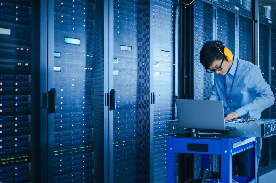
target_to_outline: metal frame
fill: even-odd
[[[114,22],[113,24],[114,18],[114,12],[113,14],[114,8],[114,4],[113,0],[108,0],[108,4],[107,6],[105,3],[105,13],[108,11],[107,15],[108,17],[108,23],[107,21],[108,27],[108,46],[107,44],[108,50],[108,60],[104,60],[108,62],[108,88],[104,88],[107,89],[107,94],[113,87],[113,57],[114,50],[113,52],[114,42]],[[113,183],[114,179],[113,178],[114,175],[113,170],[113,111],[108,110],[108,148],[108,171],[108,181],[109,183]],[[106,29],[106,21],[104,24]],[[106,8],[108,6],[108,10]],[[110,105],[108,108],[109,109]]]
[[[235,13],[235,43],[236,41],[237,45],[235,45],[235,55],[239,55],[239,30],[240,26],[239,19],[239,15],[236,11]]]
[[[217,31],[218,33],[217,28],[217,20],[218,6],[215,4],[213,4],[212,8],[213,6],[213,13],[212,11],[213,17],[213,40],[217,40]]]
[[[109,0],[104,0],[104,92],[107,97],[109,90],[108,82],[109,74],[109,48],[109,1]],[[107,102],[107,98],[103,99],[106,100],[105,102],[107,105],[104,106],[104,183],[108,183],[109,181],[109,137],[110,134],[109,129],[110,124],[109,123],[109,112],[108,110],[109,108]]]
[[[208,154],[221,155],[221,183],[227,183],[232,182],[232,179],[242,183],[253,182],[257,183],[257,142],[256,137],[246,138],[242,137],[232,138],[211,139],[205,138],[189,138],[191,137],[184,138],[180,138],[169,136],[167,138],[167,182],[170,183],[175,181],[175,172],[174,157],[175,153],[186,153],[201,154],[204,159]],[[240,177],[232,176],[232,159],[233,155],[237,154],[246,150],[250,148],[250,163],[255,165],[251,166],[250,173],[250,177]],[[189,150],[188,145],[190,144],[196,145],[198,146],[202,145],[207,146],[207,150]],[[207,166],[208,167],[211,161],[207,158],[202,164],[202,168]],[[212,179],[212,181],[218,181],[218,179]]]
[[[252,13],[253,29],[253,52],[252,50],[253,56],[253,63],[258,66],[259,66],[259,7],[258,0],[252,0]]]
[[[54,15],[55,15],[54,11],[55,7],[54,4],[54,0],[48,0],[48,23],[47,48],[47,56],[48,54],[47,62],[48,60],[47,67],[47,92],[52,88],[54,88],[54,69],[53,71],[54,65],[54,21]],[[54,169],[52,168],[54,164],[54,113],[50,113],[52,114],[48,114],[48,122],[47,126],[48,132],[47,138],[48,136],[48,182],[50,183],[54,182]]]
[[[178,98],[181,99],[187,98],[191,100],[194,96],[193,73],[193,15],[193,3],[189,6],[185,7],[184,3],[180,3],[179,6],[179,52],[178,59],[179,57],[178,70]],[[179,169],[182,173],[178,175],[179,177],[179,182],[184,182],[185,179],[193,177],[193,163],[193,155],[186,156],[182,154],[179,154],[179,158],[178,163]],[[168,164],[168,159],[167,162]]]
[[[40,104],[40,67],[40,30],[41,17],[40,12],[40,1],[31,0],[31,4],[32,12],[31,16],[32,28],[32,33],[31,42],[32,46],[31,53],[32,60],[31,69],[31,75],[32,79],[31,88],[31,140],[31,180],[34,182],[40,182],[40,175],[39,177],[40,169],[40,164],[43,162],[40,162],[40,148],[32,148],[33,147],[40,147],[40,124],[36,122],[40,121],[40,108],[36,107]]]
[[[185,7],[184,3],[180,3],[179,10],[179,71],[178,69],[179,75],[178,74],[179,79],[178,98],[183,99],[183,98],[187,98],[192,99],[193,97],[193,3],[189,6]]]
[[[154,182],[154,161],[154,111],[154,107],[153,103],[150,103],[150,142],[150,183]],[[150,13],[149,11],[150,17],[150,86],[153,86],[154,77],[153,72],[154,52],[153,48],[152,50],[152,45],[154,45],[154,40],[152,39],[151,38],[155,37],[153,36],[152,25],[154,24],[153,19],[153,0],[150,0]],[[154,87],[150,87],[150,93],[151,95],[154,91]]]
[[[43,109],[42,106],[42,95],[43,93],[47,93],[47,68],[48,68],[47,64],[48,54],[48,2],[46,1],[40,0],[40,109],[39,132],[39,140],[40,138],[39,144],[40,142],[39,149],[39,158],[40,162],[39,173],[39,182],[43,183],[47,183],[48,181],[48,138],[47,140],[48,134],[48,128],[47,109]]]

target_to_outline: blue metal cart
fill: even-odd
[[[175,183],[175,159],[174,157],[175,153],[186,153],[201,154],[201,167],[209,167],[210,163],[209,155],[221,155],[221,179],[210,179],[210,181],[215,182],[228,183],[232,183],[232,179],[240,183],[257,183],[257,144],[256,137],[246,138],[248,137],[226,138],[199,138],[185,137],[177,138],[179,137],[168,136],[167,139],[167,183]],[[232,159],[233,155],[237,154],[246,150],[250,148],[250,177],[244,177],[232,176]]]

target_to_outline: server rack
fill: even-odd
[[[165,149],[166,121],[175,117],[175,109],[174,99],[176,83],[175,71],[177,67],[177,35],[175,31],[177,22],[178,6],[177,1],[91,1],[70,1],[50,0],[47,5],[47,28],[46,32],[47,42],[46,77],[43,71],[47,86],[43,88],[45,95],[53,88],[56,90],[55,113],[47,113],[47,155],[48,173],[44,173],[46,182],[124,182],[128,181],[139,182],[166,182],[165,174]]]
[[[273,57],[275,54],[275,48],[274,44],[275,36],[275,20],[268,19],[260,14],[259,20],[260,20],[259,30],[260,34],[259,38],[260,40],[259,65],[263,75],[265,79],[270,85],[274,95],[276,91],[275,88],[275,79],[274,72],[275,60]],[[275,145],[276,139],[275,136],[263,139],[262,157],[260,163],[260,176],[276,168],[276,163],[275,165],[276,160],[274,155],[276,150],[274,147]],[[262,112],[262,116],[266,116],[268,118],[275,118],[275,104],[271,107]]]
[[[64,1],[56,0],[38,2],[23,0],[21,1],[1,1],[1,40],[5,46],[1,48],[3,57],[1,75],[1,153],[6,153],[1,168],[1,180],[8,182],[31,181],[31,171],[35,173],[39,172],[40,177],[32,178],[32,181],[38,179],[42,182],[85,182],[89,181],[118,182],[128,179],[139,182],[165,182],[165,153],[166,120],[175,118],[175,109],[174,98],[177,93],[177,59],[178,1],[91,1]],[[202,40],[219,39],[226,37],[224,41],[236,55],[247,60],[253,60],[252,55],[245,51],[250,51],[252,34],[246,30],[252,29],[249,1],[241,5],[222,1],[195,1],[194,6],[195,38],[203,38],[192,42],[197,52],[203,44]],[[198,63],[198,55],[195,53],[190,59],[194,58],[195,78],[204,78],[194,81],[194,98],[206,98],[212,84],[208,82],[213,76],[205,74]],[[55,113],[50,113],[52,109],[47,109],[47,96],[51,88],[55,88],[56,94]],[[273,63],[275,28],[271,27],[271,68],[275,67]],[[111,110],[111,88],[116,92],[114,99],[117,110]],[[40,29],[40,39],[30,28]],[[38,12],[33,9],[40,7],[40,22],[36,18]],[[34,146],[40,144],[39,150],[34,150]],[[229,41],[234,38],[236,45]],[[228,28],[234,31],[223,32]],[[275,71],[271,70],[272,79]],[[234,6],[241,8],[239,12]],[[13,170],[13,174],[5,172]],[[273,78],[271,83],[274,90]],[[206,11],[213,11],[211,15]],[[230,24],[234,20],[236,25]],[[34,106],[41,106],[39,110]],[[271,108],[271,115],[275,114]],[[36,46],[39,41],[41,46]]]
[[[55,114],[48,114],[48,182],[101,182],[108,181],[104,178],[105,152],[104,143],[105,121],[105,116],[108,107],[104,105],[105,76],[104,69],[104,1],[66,1],[54,0],[48,2],[48,30],[47,34],[48,42],[48,63],[47,67],[48,91],[52,88],[56,90],[55,97]]]
[[[31,179],[31,159],[35,157],[35,151],[32,151],[31,146],[31,139],[35,137],[34,133],[32,133],[32,128],[36,114],[31,111],[35,98],[32,88],[34,81],[33,75],[36,64],[31,49],[37,37],[32,32],[32,27],[35,27],[32,23],[33,17],[31,9],[32,5],[30,1],[26,0],[20,2],[14,1],[0,1],[0,40],[1,44],[0,51],[0,63],[1,67],[0,72],[0,153],[1,157],[0,172],[0,182],[29,182]]]
[[[193,63],[194,90],[193,99],[205,100],[209,98],[213,83],[213,74],[206,73],[199,60],[199,54],[204,42],[212,40],[220,40],[224,42],[224,45],[228,47],[232,52],[235,55],[241,59],[247,60],[253,62],[252,52],[253,50],[252,43],[253,31],[247,31],[249,30],[253,30],[252,21],[251,1],[238,2],[238,1],[233,2],[219,1],[208,1],[203,0],[201,1],[195,1],[193,5],[193,12],[194,27],[193,31],[194,35],[194,39],[193,43],[194,47],[193,56],[193,60],[187,60]],[[193,176],[198,176],[200,172],[200,156],[194,154],[193,170],[194,168]],[[215,172],[219,170],[219,157],[212,155],[210,157],[213,163],[209,166],[210,170]]]

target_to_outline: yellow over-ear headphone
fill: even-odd
[[[224,54],[227,60],[228,61],[232,61],[233,59],[233,55],[231,51],[226,47],[224,47]]]

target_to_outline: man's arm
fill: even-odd
[[[270,85],[266,83],[261,73],[260,69],[256,67],[250,72],[245,82],[247,84],[249,92],[255,92],[257,96],[256,95],[256,99],[252,102],[236,110],[238,116],[242,116],[246,114],[250,116],[252,116],[250,114],[253,110],[261,112],[265,109],[273,105],[275,100],[273,93],[271,90]]]

